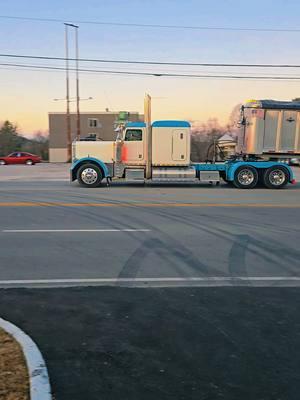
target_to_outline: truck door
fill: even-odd
[[[137,163],[142,162],[144,159],[143,133],[143,129],[127,129],[125,133],[123,149],[122,150],[122,160],[124,163],[128,163],[132,162]]]
[[[297,112],[295,111],[283,111],[283,116],[281,133],[280,138],[280,143],[279,148],[280,146],[280,152],[293,151],[295,148],[296,125],[297,119]]]
[[[183,130],[177,129],[178,130],[173,130],[172,143],[172,160],[177,161],[181,161],[186,160],[187,156],[187,134],[188,133]]]

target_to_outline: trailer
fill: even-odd
[[[113,181],[122,179],[126,182],[154,183],[179,182],[185,183],[206,182],[218,184],[221,179],[230,184],[242,189],[249,189],[261,184],[268,188],[280,189],[289,183],[296,183],[291,168],[283,163],[261,160],[245,154],[240,154],[224,162],[217,162],[213,159],[204,163],[193,163],[190,158],[191,148],[191,127],[188,121],[168,120],[156,121],[151,124],[151,104],[149,95],[145,110],[146,122],[129,122],[120,127],[117,139],[113,141],[74,141],[72,148],[71,182],[77,180],[80,185],[88,187],[98,187],[104,180],[108,185]]]
[[[246,154],[254,156],[258,156],[266,160],[273,160],[282,161],[287,163],[291,160],[300,160],[300,101],[294,101],[256,100],[250,100],[243,105],[241,109],[241,124],[244,128],[243,136],[242,151]]]

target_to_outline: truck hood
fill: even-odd
[[[73,145],[73,159],[80,159],[86,157],[93,157],[102,161],[105,163],[112,163],[114,160],[114,141],[76,141]]]

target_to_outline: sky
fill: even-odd
[[[300,54],[298,47],[300,32],[264,32],[154,28],[101,25],[79,23],[80,58],[122,59],[146,61],[183,62],[300,64]],[[53,0],[49,1],[35,0],[0,0],[0,15],[36,18],[52,18],[67,21],[94,21],[126,23],[239,28],[290,29],[299,28],[300,2],[295,0],[253,0],[249,2],[234,0],[203,1],[199,0],[85,0]],[[81,73],[80,78],[80,93],[82,98],[93,97],[92,101],[81,101],[81,111],[103,111],[106,107],[113,111],[126,110],[143,112],[143,98],[145,93],[152,95],[152,119],[184,119],[204,122],[210,118],[218,118],[219,122],[225,125],[234,106],[248,99],[269,98],[287,100],[300,96],[300,81],[270,81],[199,79],[149,76],[145,77],[120,75]],[[30,71],[0,65],[0,121],[8,119],[17,124],[21,132],[27,134],[48,128],[48,112],[65,111],[65,101],[54,102],[53,98],[65,98],[65,75],[63,71]],[[0,18],[0,53],[64,57],[64,27],[62,22],[28,21]],[[179,67],[169,66],[160,67],[128,65],[124,66],[80,63],[82,68],[92,68],[136,71],[194,73],[227,73],[246,74],[254,70],[237,68]],[[14,63],[64,66],[60,62],[11,59],[0,56],[0,63]],[[269,74],[296,74],[297,70],[258,71]],[[75,95],[75,83],[72,75],[71,84],[71,96]],[[74,55],[72,36],[70,41],[71,57]]]

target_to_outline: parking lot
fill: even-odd
[[[120,399],[171,399],[177,393],[179,399],[288,399],[296,399],[300,388],[297,373],[298,355],[293,350],[299,342],[299,289],[300,183],[281,190],[256,189],[240,191],[225,184],[212,187],[208,185],[127,185],[120,183],[93,189],[80,188],[77,183],[70,184],[68,166],[42,164],[34,166],[6,166],[0,168],[0,315],[16,323],[33,336],[47,359],[55,399]],[[295,168],[296,180],[300,180],[299,168]]]

